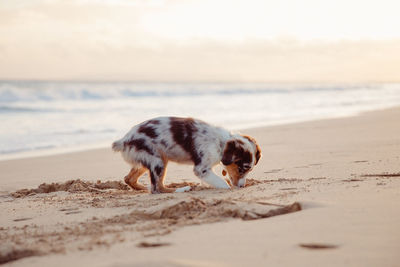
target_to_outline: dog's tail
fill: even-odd
[[[116,152],[123,151],[124,149],[124,144],[123,140],[118,140],[112,143],[112,150]]]

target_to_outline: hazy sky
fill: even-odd
[[[169,81],[192,80],[225,81],[343,81],[347,82],[374,81],[400,81],[400,2],[396,0],[334,0],[330,1],[316,0],[265,0],[261,1],[243,0],[205,0],[199,1],[165,0],[0,0],[0,79],[68,79],[91,80],[148,80]]]

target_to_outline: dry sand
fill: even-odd
[[[355,117],[324,120],[242,131],[255,137],[262,147],[263,157],[256,169],[249,175],[248,186],[230,191],[211,189],[203,185],[194,177],[190,166],[170,164],[166,180],[171,186],[192,185],[195,190],[185,193],[152,195],[128,189],[121,181],[129,169],[118,154],[113,154],[109,148],[59,155],[4,161],[0,161],[0,262],[13,266],[161,266],[383,266],[400,266],[400,108],[367,113]],[[148,175],[140,179],[148,184]]]

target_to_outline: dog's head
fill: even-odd
[[[261,156],[261,150],[254,138],[247,136],[238,135],[227,142],[225,146],[221,162],[224,165],[233,186],[240,187],[244,187],[246,180],[246,176],[253,168],[258,162]],[[224,176],[226,173],[223,172]]]

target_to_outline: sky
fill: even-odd
[[[301,82],[381,82],[400,81],[400,2],[396,0],[337,0],[333,1],[313,0],[212,0],[51,0],[0,0],[0,79],[78,80],[181,81]]]

